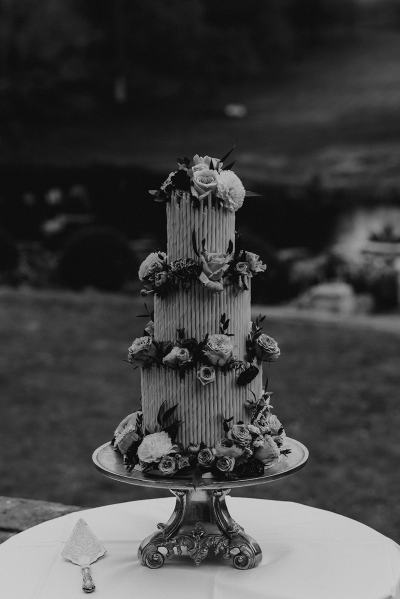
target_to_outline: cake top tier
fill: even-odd
[[[238,176],[230,169],[234,163],[226,164],[226,160],[231,152],[230,152],[221,159],[196,154],[192,159],[186,157],[178,159],[178,169],[171,172],[159,189],[150,191],[157,201],[168,202],[176,191],[191,195],[192,201],[199,204],[204,200],[212,199],[215,204],[233,212],[237,211],[243,204],[246,193],[244,186]]]

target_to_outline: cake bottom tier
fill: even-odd
[[[233,422],[242,421],[246,423],[250,422],[249,415],[245,407],[245,402],[251,395],[251,390],[259,398],[262,392],[262,369],[251,383],[243,387],[238,386],[236,382],[237,374],[234,370],[224,373],[216,370],[216,379],[213,383],[203,386],[197,378],[195,369],[189,371],[182,380],[177,371],[154,365],[152,368],[142,370],[141,384],[142,398],[143,422],[145,428],[152,432],[157,428],[157,415],[162,404],[166,401],[166,407],[171,407],[177,404],[175,416],[181,422],[176,440],[186,447],[191,443],[197,444],[201,442],[213,448],[224,435],[223,420],[233,417]]]

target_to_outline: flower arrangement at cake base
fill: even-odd
[[[175,440],[180,423],[174,417],[177,405],[168,408],[162,404],[157,419],[157,431],[143,430],[143,420],[141,410],[130,414],[117,426],[111,444],[122,456],[127,470],[135,470],[155,476],[171,477],[175,476],[196,475],[203,478],[214,478],[218,480],[234,480],[262,476],[266,468],[274,466],[281,458],[290,452],[285,443],[286,435],[283,427],[277,416],[271,413],[270,397],[272,393],[264,392],[261,398],[252,397],[247,404],[251,422],[247,424],[243,422],[233,423],[231,418],[224,420],[222,437],[215,447],[208,447],[204,443],[194,444],[184,447]]]

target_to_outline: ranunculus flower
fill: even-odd
[[[202,365],[197,371],[197,377],[202,384],[204,386],[215,381],[216,375],[214,367],[205,365]]]
[[[135,361],[141,362],[145,362],[149,359],[155,357],[156,353],[156,347],[154,346],[152,338],[149,336],[141,336],[143,337],[136,338],[131,345],[128,350],[128,360],[131,364]]]
[[[164,270],[166,263],[167,258],[165,252],[154,252],[149,254],[141,264],[138,272],[138,276],[141,281],[154,279],[156,273]]]
[[[222,456],[217,459],[216,465],[217,469],[221,471],[222,472],[230,472],[234,469],[235,463],[235,458],[233,457],[226,456]]]
[[[186,348],[175,346],[162,360],[164,364],[171,368],[176,368],[187,363],[191,361],[191,356],[189,350]]]
[[[246,251],[245,256],[250,269],[253,273],[264,272],[266,269],[266,265],[262,263],[259,256],[255,253]]]
[[[215,447],[215,455],[218,457],[226,456],[236,458],[240,457],[243,453],[243,449],[240,447],[234,444],[232,440],[228,439],[222,439]]]
[[[195,194],[201,199],[205,197],[209,193],[213,191],[217,188],[217,172],[213,170],[204,169],[197,171],[193,172],[193,178],[192,183]]]
[[[270,362],[275,361],[279,358],[280,354],[280,350],[277,341],[271,337],[264,333],[263,333],[257,337],[255,341],[254,348],[256,355],[259,360]]]
[[[161,459],[158,465],[158,468],[160,472],[164,475],[169,475],[175,473],[177,469],[177,465],[176,461],[175,456],[164,455]]]
[[[273,439],[267,435],[265,437],[265,442],[263,446],[258,448],[254,454],[254,457],[262,462],[266,466],[271,466],[279,460],[280,456],[280,451]]]
[[[232,359],[233,347],[229,336],[222,334],[209,335],[205,348],[204,347],[203,352],[213,366],[224,366]]]
[[[223,205],[230,211],[237,211],[243,204],[245,196],[245,189],[241,181],[233,171],[227,170],[222,170],[218,173],[217,182],[217,196],[223,201]]]
[[[249,430],[247,425],[241,424],[234,424],[227,433],[227,437],[233,441],[233,442],[242,447],[245,447],[250,445],[252,441],[252,436]]]
[[[201,261],[204,274],[212,281],[220,281],[226,271],[229,267],[229,255],[224,253],[211,253],[204,251],[201,256]]]
[[[215,459],[215,455],[213,451],[208,447],[201,449],[197,455],[197,460],[200,466],[205,467],[210,467],[213,463]]]
[[[142,441],[138,449],[137,455],[140,461],[146,463],[159,462],[163,456],[168,455],[173,450],[173,446],[170,436],[164,431],[160,432],[154,433],[145,436]]]

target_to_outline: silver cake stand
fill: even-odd
[[[309,454],[307,448],[298,441],[288,438],[287,445],[291,452],[286,456],[282,456],[277,464],[265,470],[264,475],[256,478],[247,478],[231,481],[221,481],[193,476],[168,478],[135,471],[128,472],[119,453],[114,450],[110,443],[106,443],[95,450],[92,457],[95,467],[104,475],[114,480],[127,484],[164,489],[168,489],[176,498],[175,508],[167,523],[157,525],[157,530],[141,542],[138,552],[138,556],[142,564],[150,568],[159,568],[164,565],[165,559],[187,556],[191,557],[197,566],[210,554],[232,560],[232,565],[238,569],[245,570],[257,566],[263,557],[260,547],[231,516],[228,510],[225,499],[233,488],[269,483],[296,472],[306,464]]]

